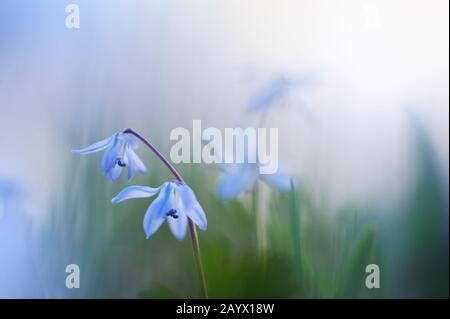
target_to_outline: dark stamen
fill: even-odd
[[[174,209],[170,209],[166,214],[167,218],[169,216],[175,219],[176,219],[180,216],[177,215],[177,211]]]
[[[117,165],[119,165],[121,167],[126,167],[126,163],[122,162],[123,161],[119,158],[117,158],[116,161]]]

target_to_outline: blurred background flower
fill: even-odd
[[[38,279],[36,268],[34,261],[34,248],[38,246],[34,242],[31,230],[31,219],[25,212],[22,203],[26,197],[20,184],[13,180],[3,179],[0,175],[0,279],[0,298],[32,298],[39,297],[42,293],[40,285],[35,283]]]
[[[251,97],[248,106],[248,111],[265,111],[269,108],[275,105],[281,105],[289,103],[285,100],[290,90],[301,89],[313,85],[316,80],[313,79],[312,75],[299,75],[301,74],[291,75],[282,74],[271,79]]]

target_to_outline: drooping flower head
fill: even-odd
[[[106,150],[102,162],[103,173],[112,181],[119,177],[123,167],[128,167],[128,179],[130,180],[136,171],[147,172],[146,168],[134,151],[138,146],[136,138],[146,146],[162,161],[175,177],[176,181],[167,182],[156,188],[141,186],[130,186],[121,191],[117,196],[112,199],[113,204],[132,198],[141,198],[150,197],[159,194],[149,207],[145,215],[143,225],[147,238],[156,232],[166,218],[173,235],[180,240],[185,236],[188,223],[191,235],[192,245],[199,274],[201,286],[204,297],[208,298],[207,287],[200,255],[200,247],[198,241],[196,226],[205,231],[207,227],[207,220],[204,212],[192,190],[184,183],[182,177],[173,166],[152,143],[143,136],[131,128],[127,129],[101,141],[79,150],[74,150],[75,153],[88,154]]]
[[[270,174],[262,174],[261,168],[262,164],[258,162],[258,153],[257,144],[248,141],[244,144],[243,153],[244,163],[235,163],[231,164],[225,163],[220,163],[223,156],[223,150],[212,141],[203,140],[204,143],[207,143],[216,158],[216,166],[223,174],[218,182],[217,189],[217,196],[223,200],[229,200],[234,198],[241,194],[250,190],[254,187],[258,180],[265,182],[270,186],[282,192],[289,192],[291,189],[291,181],[292,177],[279,168],[274,172]],[[235,153],[240,152],[235,148]],[[256,161],[251,161],[252,157]]]
[[[227,168],[218,183],[217,189],[217,193],[220,198],[224,200],[229,200],[234,198],[241,194],[246,192],[252,189],[258,180],[258,179],[266,183],[272,187],[282,192],[289,192],[291,189],[291,177],[287,174],[279,170],[277,172],[270,174],[261,174],[257,163],[243,163],[245,164],[240,164]]]
[[[138,142],[131,136],[121,132],[117,132],[112,136],[91,145],[83,149],[73,150],[74,153],[83,154],[90,154],[105,150],[106,150],[102,160],[102,168],[104,175],[108,177],[111,182],[119,177],[123,168],[127,167],[128,177],[128,181],[130,181],[136,172],[147,173],[147,169],[134,151],[134,150],[138,148]]]
[[[0,224],[5,221],[2,219],[5,218],[8,212],[15,212],[14,209],[15,202],[20,198],[23,192],[23,189],[21,185],[15,181],[10,179],[2,178],[0,175]]]
[[[258,90],[255,93],[250,99],[248,106],[248,111],[257,111],[264,110],[268,108],[278,101],[282,99],[283,97],[292,86],[292,81],[286,76],[282,75],[273,78],[262,87]]]
[[[0,177],[0,200],[6,200],[18,196],[23,191],[19,184],[14,181],[9,179],[5,179]]]
[[[153,188],[145,186],[130,186],[121,191],[119,194],[112,199],[112,203],[116,204],[128,199],[137,198],[144,198],[153,196],[159,193],[156,199],[149,206],[144,217],[143,226],[147,239],[156,232],[165,220],[167,220],[172,234],[179,240],[183,239],[186,233],[189,218],[202,230],[206,230],[207,226],[207,221],[206,216],[194,193],[190,187],[184,183],[177,181],[170,181],[163,184],[157,188]]]
[[[251,112],[263,112],[276,105],[284,104],[290,92],[291,92],[295,89],[301,89],[315,85],[318,81],[315,74],[304,72],[301,74],[287,74],[283,73],[274,76],[270,79],[251,96],[246,109]],[[299,105],[308,115],[312,111],[304,105],[306,103],[300,103]]]

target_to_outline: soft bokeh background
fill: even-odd
[[[101,174],[100,156],[76,157],[69,151],[98,140],[128,126],[141,132],[168,154],[172,144],[168,135],[174,127],[191,127],[193,119],[201,119],[204,127],[255,126],[260,114],[245,111],[250,98],[273,77],[288,74],[314,74],[314,85],[296,87],[270,109],[264,125],[280,129],[280,162],[299,182],[299,190],[286,195],[261,185],[257,206],[251,193],[224,204],[213,192],[220,173],[204,164],[178,165],[208,214],[209,230],[199,234],[211,297],[366,298],[448,297],[449,65],[449,3],[445,0],[411,0],[381,1],[351,0],[255,1],[79,0],[81,29],[65,28],[65,8],[69,1],[1,0],[0,5],[0,150],[0,297],[143,297],[200,297],[189,238],[178,243],[164,226],[151,240],[145,240],[141,219],[149,202],[143,199],[112,207],[109,200],[126,185],[125,177],[111,186]],[[133,183],[156,185],[171,177],[165,168],[141,147],[139,152],[150,168],[150,175],[134,178]],[[364,285],[366,264],[377,263],[381,269],[381,289],[367,290]],[[81,267],[81,289],[65,288],[65,265],[75,263]]]

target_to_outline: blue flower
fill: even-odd
[[[103,173],[108,177],[111,182],[118,178],[122,172],[122,168],[127,167],[128,175],[128,181],[130,181],[136,172],[147,173],[147,169],[134,151],[134,150],[138,148],[138,144],[131,135],[119,132],[103,140],[93,144],[83,149],[73,150],[74,153],[85,154],[91,154],[107,149],[102,160],[102,165]]]
[[[263,110],[268,108],[283,97],[291,86],[291,81],[287,77],[283,76],[279,76],[270,80],[266,85],[259,90],[252,96],[248,105],[248,110],[252,111]]]
[[[263,111],[268,109],[277,103],[282,102],[287,95],[291,89],[298,87],[302,87],[313,84],[316,80],[310,75],[302,74],[304,75],[290,75],[282,74],[272,78],[251,97],[247,107],[249,111]]]
[[[19,185],[19,184],[13,181],[14,180],[0,178],[0,199],[9,200],[7,199],[16,197],[22,193],[22,189]]]
[[[258,179],[279,190],[279,191],[286,192],[290,191],[291,187],[291,177],[287,174],[279,170],[272,174],[261,174],[257,163],[245,163],[243,164],[237,164],[227,168],[224,175],[219,181],[217,189],[217,193],[220,198],[224,200],[229,200],[253,188]]]
[[[151,203],[146,212],[143,223],[143,227],[147,237],[148,238],[157,231],[163,222],[167,220],[170,228],[174,236],[180,240],[184,238],[186,231],[189,217],[201,230],[206,230],[207,226],[207,220],[204,212],[191,188],[185,184],[178,181],[166,182],[157,188],[153,188],[144,186],[130,186],[121,191],[119,194],[112,199],[112,203],[116,204],[128,199],[135,198],[144,198],[153,196],[159,193],[158,197]]]
[[[229,200],[236,197],[242,193],[251,190],[258,180],[260,180],[266,183],[270,186],[282,192],[289,192],[291,189],[291,181],[292,177],[280,169],[271,174],[261,174],[261,165],[257,160],[257,145],[252,146],[253,144],[248,141],[244,145],[243,154],[244,162],[232,164],[224,163],[220,163],[223,157],[223,150],[215,145],[214,142],[203,140],[203,142],[207,142],[216,157],[217,162],[216,167],[220,169],[224,174],[219,180],[217,188],[217,196],[224,200]],[[250,161],[251,158],[256,158],[255,162]]]

